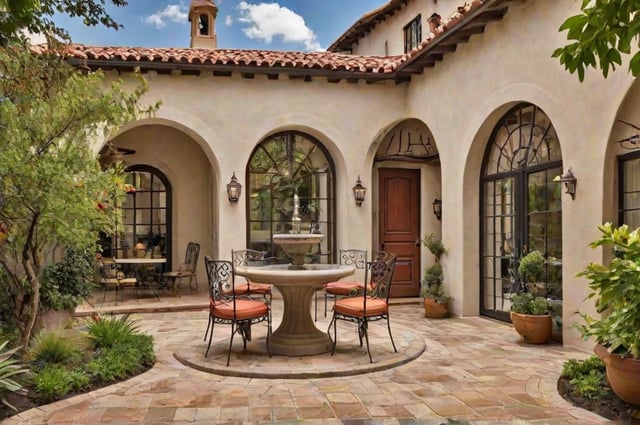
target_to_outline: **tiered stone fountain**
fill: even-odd
[[[299,213],[299,198],[297,194],[294,194],[294,208],[292,220],[292,229],[291,233],[273,234],[272,239],[273,243],[279,245],[292,258],[292,262],[288,269],[295,270],[300,270],[305,269],[304,264],[306,255],[313,247],[324,239],[324,235],[320,234],[306,233],[301,233],[301,219]]]

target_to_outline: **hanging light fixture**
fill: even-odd
[[[353,188],[353,190],[355,201],[357,206],[361,206],[364,201],[366,192],[367,191],[366,187],[363,186],[361,180],[359,175],[356,184]]]
[[[565,173],[560,176],[556,176],[553,181],[563,183],[565,184],[566,192],[568,194],[572,197],[572,200],[575,200],[577,180],[572,171],[572,168],[569,168]]]
[[[435,198],[432,204],[433,207],[433,211],[438,220],[441,220],[442,212],[442,202],[439,198]]]
[[[232,177],[230,181],[227,185],[227,191],[229,202],[233,203],[237,203],[241,194],[242,185],[238,182],[234,171]]]

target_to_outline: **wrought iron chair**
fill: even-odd
[[[161,274],[161,282],[169,282],[173,287],[174,293],[178,293],[179,286],[181,285],[183,279],[188,278],[189,283],[189,287],[193,292],[192,282],[195,281],[195,292],[199,291],[198,290],[197,271],[196,271],[200,248],[200,243],[189,242],[186,249],[184,262],[179,266],[177,270],[168,271]]]
[[[267,251],[261,251],[250,249],[244,249],[240,250],[231,250],[231,256],[235,273],[235,267],[249,265],[265,265],[277,263],[277,258],[273,257],[266,257]],[[254,282],[245,277],[246,284],[236,284],[235,291],[236,296],[245,296],[250,299],[257,295],[263,298],[270,306],[272,298],[272,284]]]
[[[340,297],[356,295],[364,289],[364,281],[337,281],[328,283],[324,285],[325,294],[324,295],[324,317],[327,317],[327,312],[328,298],[336,299]],[[339,252],[339,263],[343,265],[351,265],[355,266],[356,270],[364,270],[366,267],[368,256],[367,250],[353,249],[341,249]],[[317,293],[316,291],[315,308],[315,319],[317,322]]]
[[[219,324],[231,325],[231,334],[227,359],[227,367],[229,364],[234,335],[239,334],[243,340],[243,347],[246,351],[247,341],[251,341],[251,325],[261,322],[266,321],[268,326],[266,340],[269,356],[271,356],[271,351],[269,343],[269,339],[272,332],[270,307],[265,301],[252,300],[236,296],[234,286],[233,262],[224,260],[215,260],[205,255],[205,263],[209,284],[210,301],[209,312],[209,323],[207,329],[208,335],[208,345],[204,356],[207,357],[213,337],[214,325]]]
[[[104,304],[106,298],[106,294],[109,289],[115,289],[115,306],[118,302],[118,295],[120,288],[126,288],[124,287],[134,288],[137,292],[137,279],[134,277],[126,277],[124,273],[120,270],[118,270],[115,263],[100,259],[98,263],[99,273],[99,282],[104,288],[102,304]]]
[[[337,299],[333,307],[333,315],[327,331],[329,335],[333,325],[333,345],[331,355],[334,355],[337,342],[337,321],[341,320],[356,323],[358,328],[359,343],[362,348],[364,336],[370,361],[373,363],[369,345],[368,328],[369,322],[381,320],[386,320],[389,334],[394,351],[397,352],[390,326],[388,303],[390,290],[396,263],[396,256],[383,250],[376,253],[375,260],[367,263],[365,270],[365,281],[369,289],[358,296]]]

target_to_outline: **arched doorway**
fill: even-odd
[[[391,297],[413,297],[419,295],[422,278],[421,259],[422,240],[423,234],[433,233],[440,237],[441,231],[440,222],[431,214],[424,214],[423,199],[439,199],[441,194],[441,186],[439,154],[430,130],[425,123],[418,119],[411,118],[396,123],[385,132],[376,151],[374,169],[377,174],[377,201],[375,214],[377,219],[375,234],[378,249],[386,250],[396,255],[397,259],[391,292]]]
[[[319,141],[310,135],[297,131],[286,131],[269,136],[255,148],[250,158],[246,181],[249,185],[247,192],[247,246],[253,249],[263,250],[282,258],[284,254],[278,246],[272,244],[272,234],[289,233],[292,229],[293,198],[295,193],[299,197],[302,232],[318,232],[324,234],[325,238],[313,253],[309,261],[319,263],[329,263],[335,261],[335,175],[334,166],[327,151]]]
[[[535,105],[524,103],[516,106],[506,113],[494,128],[484,156],[480,188],[481,195],[480,294],[481,313],[505,321],[509,321],[510,295],[527,289],[517,273],[519,257],[533,250],[541,250],[546,260],[546,269],[544,286],[537,295],[545,296],[555,308],[558,318],[561,318],[562,283],[562,229],[561,186],[552,180],[562,173],[562,155],[555,130],[548,116]]]

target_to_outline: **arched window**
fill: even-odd
[[[561,274],[562,244],[561,185],[553,181],[554,177],[562,174],[562,157],[555,129],[546,114],[535,105],[521,104],[508,112],[497,124],[489,141],[485,155],[481,180],[481,313],[508,321],[510,305],[509,298],[512,293],[527,290],[559,302],[562,298],[562,281]],[[546,280],[535,287],[528,286],[517,273],[518,258],[533,250],[540,250],[546,258]]]
[[[248,216],[247,247],[267,251],[282,258],[284,254],[277,245],[272,245],[272,234],[289,233],[292,229],[293,200],[296,193],[299,198],[299,212],[302,219],[302,232],[318,232],[325,235],[323,242],[316,248],[308,262],[332,262],[335,258],[334,168],[326,149],[312,136],[296,131],[287,131],[270,136],[256,147],[249,162],[248,176],[249,187],[247,191]]]
[[[210,18],[208,14],[201,14],[198,16],[199,34],[205,36],[209,35],[209,20]]]
[[[118,218],[122,220],[117,226],[119,230],[115,236],[101,240],[104,256],[123,258],[132,257],[135,253],[136,245],[144,248],[145,256],[154,257],[167,257],[167,266],[171,266],[171,235],[169,226],[171,221],[171,192],[168,180],[158,169],[144,165],[136,165],[127,168],[125,182],[134,188],[126,194]]]

